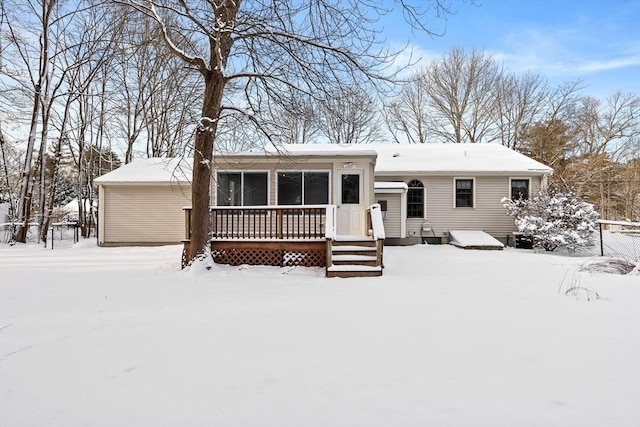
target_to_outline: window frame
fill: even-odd
[[[423,181],[419,179],[412,179],[407,182],[407,186],[406,215],[407,218],[416,219],[426,219],[426,210],[425,206],[426,198],[426,188]],[[409,195],[412,190],[415,191],[421,190],[421,215],[417,216],[410,215],[410,199]],[[414,182],[420,182],[420,187],[412,187],[410,184]],[[412,206],[418,206],[418,203],[416,203]]]
[[[269,206],[270,196],[270,178],[271,172],[268,170],[218,170],[215,174],[216,183],[215,188],[216,195],[215,200],[217,207],[223,207],[227,206],[232,207],[244,207],[249,205],[245,205],[245,173],[252,174],[266,174],[266,205],[250,205],[251,206]],[[241,196],[240,194],[241,205],[220,205],[219,202],[218,186],[220,174],[241,174],[240,188]]]
[[[477,190],[476,183],[476,177],[469,177],[462,176],[458,177],[453,177],[453,209],[476,209],[476,194]],[[457,182],[459,181],[471,181],[471,206],[458,206],[458,193]]]
[[[327,201],[326,205],[330,205],[332,198],[332,177],[331,170],[327,169],[311,169],[307,170],[275,170],[275,206],[306,206],[305,201],[305,173],[327,173]],[[279,205],[279,179],[280,173],[302,173],[301,192],[302,190],[301,199],[301,203],[299,204]],[[315,204],[309,206],[317,206]]]
[[[510,177],[509,180],[509,196],[510,200],[515,201],[513,193],[513,181],[527,181],[527,196],[525,200],[529,200],[531,197],[532,184],[531,177]]]

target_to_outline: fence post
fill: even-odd
[[[603,243],[603,229],[602,231],[603,224],[601,223],[599,223],[600,238],[600,242],[601,256],[604,256]]]
[[[53,251],[54,247],[54,228],[52,225],[51,230],[51,248]]]

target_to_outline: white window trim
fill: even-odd
[[[457,176],[453,178],[453,192],[452,197],[453,195],[452,205],[453,209],[476,209],[476,196],[477,192],[476,181],[476,177],[466,176]],[[457,207],[456,204],[457,193],[456,182],[458,180],[472,180],[472,207]]]
[[[327,205],[330,205],[332,200],[332,175],[331,170],[325,169],[311,169],[307,170],[275,170],[275,196],[274,205],[278,206],[278,177],[279,173],[302,173],[303,178],[302,189],[302,199],[305,200],[304,189],[304,173],[328,173],[328,198]],[[306,206],[303,204],[301,205],[281,205],[284,206]]]
[[[508,196],[510,200],[513,200],[512,187],[512,181],[515,180],[524,180],[528,181],[528,198],[531,199],[531,195],[532,185],[531,177],[520,177],[514,176],[516,177],[509,177],[509,179]]]
[[[215,173],[215,206],[219,206],[218,203],[218,174],[241,174],[241,206],[244,207],[244,173],[267,173],[267,203],[265,206],[270,206],[270,202],[271,170],[217,170]]]

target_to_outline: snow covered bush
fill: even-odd
[[[513,200],[506,198],[501,199],[509,215],[515,218],[515,223],[519,231],[532,238],[534,247],[541,247],[548,251],[552,251],[559,247],[565,248],[572,253],[595,245],[596,229],[596,221],[599,217],[592,204],[580,200],[572,193],[559,193],[552,195],[546,192],[540,192],[538,196],[526,200],[522,199]]]

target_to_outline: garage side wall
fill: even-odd
[[[191,187],[187,184],[166,184],[140,185],[125,185],[101,185],[100,229],[99,244],[106,246],[178,244],[184,237],[184,216],[183,207],[191,205]]]

